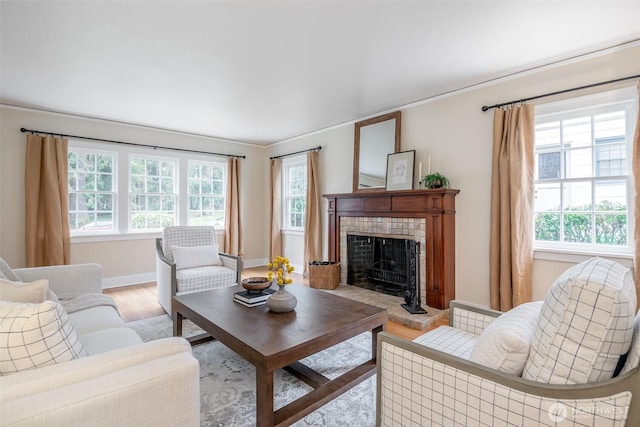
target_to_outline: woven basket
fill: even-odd
[[[340,262],[331,262],[313,261],[309,263],[309,285],[311,288],[324,289],[334,289],[338,286],[340,279]]]

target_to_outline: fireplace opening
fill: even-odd
[[[407,239],[354,235],[347,235],[347,243],[348,261],[347,280],[349,284],[392,295],[404,297],[408,287],[409,279],[407,269]]]

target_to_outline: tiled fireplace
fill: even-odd
[[[455,197],[460,190],[446,189],[429,190],[377,191],[323,195],[328,201],[328,244],[330,261],[339,261],[341,265],[341,283],[347,283],[348,262],[347,235],[356,235],[389,238],[411,239],[420,242],[419,266],[420,270],[420,302],[434,308],[445,309],[449,307],[449,301],[455,298]]]

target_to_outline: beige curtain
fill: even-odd
[[[270,240],[270,260],[273,260],[277,256],[282,254],[282,240],[281,236],[282,210],[282,179],[281,174],[282,160],[278,158],[276,159],[271,159],[270,172],[271,203],[270,208],[271,223]]]
[[[70,241],[68,197],[68,140],[51,136],[27,135],[27,140],[25,170],[25,239],[27,267],[70,264]]]
[[[534,186],[533,175],[534,153],[534,107],[529,105],[505,109],[496,109],[494,116],[494,131],[491,202],[490,269],[490,298],[491,308],[504,311],[531,300],[532,290],[533,235],[532,228],[533,194]]]
[[[228,168],[226,194],[225,217],[225,229],[224,252],[234,255],[243,256],[242,245],[242,231],[240,207],[239,192],[240,185],[239,176],[239,158],[228,158]]]
[[[634,211],[635,231],[634,240],[635,244],[634,259],[634,269],[636,289],[637,291],[638,305],[640,308],[640,83],[638,86],[638,117],[636,122],[632,153],[632,170],[634,189]]]
[[[307,153],[307,181],[306,204],[305,219],[304,242],[305,247],[304,252],[304,277],[308,277],[308,263],[315,260],[321,260],[322,252],[322,246],[320,200],[318,168],[318,151],[312,151]]]

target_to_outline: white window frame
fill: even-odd
[[[592,256],[603,256],[611,258],[630,266],[633,255],[633,238],[635,226],[633,215],[634,208],[633,201],[633,187],[631,163],[632,157],[633,136],[637,114],[637,108],[638,102],[635,87],[628,87],[591,95],[573,98],[565,100],[536,106],[536,125],[541,123],[581,116],[585,114],[598,114],[612,110],[613,105],[617,111],[622,106],[626,111],[627,117],[626,126],[627,174],[622,176],[627,181],[627,224],[628,228],[627,247],[590,244],[582,245],[576,244],[567,244],[560,242],[534,241],[534,258],[539,259],[573,262],[578,262]],[[584,180],[600,180],[602,177],[589,177]],[[559,182],[571,182],[571,179],[560,178]],[[540,180],[535,183],[549,182],[546,180]],[[535,238],[535,225],[533,224]]]
[[[187,166],[186,199],[186,221],[188,225],[213,225],[218,230],[224,228],[226,207],[227,173],[227,162],[223,161],[217,161],[194,159],[187,159]],[[190,172],[191,168],[194,164],[221,168],[223,173],[222,180],[222,188],[221,195],[211,194],[203,194],[201,191],[197,194],[190,194],[190,184],[189,180],[192,180]],[[222,197],[222,218],[212,224],[196,224],[191,221],[190,215],[192,211],[190,207],[192,203],[190,199],[195,196],[200,197],[200,198],[208,196],[213,197]],[[203,211],[202,205],[199,212]],[[201,179],[199,183],[203,183]],[[202,204],[202,198],[200,202]]]
[[[127,191],[128,195],[127,204],[127,217],[128,223],[127,230],[131,232],[143,233],[148,232],[159,232],[167,225],[178,225],[180,216],[179,213],[179,205],[181,202],[179,180],[179,162],[177,158],[137,153],[129,153],[127,165],[128,184]],[[174,197],[173,221],[156,227],[134,228],[133,223],[132,200],[135,195],[139,195],[147,198],[152,197],[161,197],[170,196]],[[173,168],[173,192],[167,193],[162,193],[162,175],[160,175],[159,189],[156,193],[147,190],[134,192],[132,188],[132,180],[131,167],[134,159],[141,159],[147,161],[158,161],[156,162],[171,164]],[[147,184],[147,178],[145,178],[145,184]],[[149,210],[143,212],[154,212]],[[164,212],[161,208],[160,212]]]
[[[226,157],[175,151],[165,155],[152,148],[123,145],[111,143],[69,139],[69,148],[103,152],[115,153],[116,170],[114,180],[117,184],[114,204],[115,206],[114,221],[116,225],[113,231],[102,232],[72,233],[71,239],[72,243],[84,243],[106,241],[133,240],[161,237],[161,230],[133,230],[129,228],[129,160],[131,156],[154,157],[162,159],[174,159],[177,165],[176,174],[177,191],[176,210],[176,225],[187,225],[188,219],[188,164],[190,160],[200,162],[225,163],[225,170],[224,181],[226,186],[227,176]],[[216,227],[216,234],[224,234],[224,227]]]
[[[282,229],[288,231],[293,231],[304,232],[304,223],[300,227],[290,225],[290,217],[289,202],[292,197],[289,193],[289,176],[292,168],[303,166],[305,169],[305,182],[308,171],[306,171],[307,166],[306,155],[290,157],[282,160],[282,207],[283,205],[282,214]],[[305,210],[304,214],[306,214],[306,185],[305,187],[305,193],[302,197],[305,201]],[[296,198],[300,198],[300,196],[296,196]],[[304,215],[303,217],[303,223],[304,221]]]
[[[112,187],[111,191],[100,191],[96,189],[95,191],[79,191],[69,188],[69,196],[75,192],[77,200],[77,193],[92,193],[96,195],[99,193],[108,193],[112,194],[112,230],[94,230],[80,231],[77,228],[71,229],[71,237],[80,236],[113,234],[118,232],[118,162],[118,157],[117,152],[111,150],[107,150],[81,146],[70,141],[69,144],[69,153],[73,152],[78,156],[88,154],[106,156],[112,157]],[[71,203],[69,203],[69,214],[72,213]],[[75,206],[73,211],[77,213]]]

